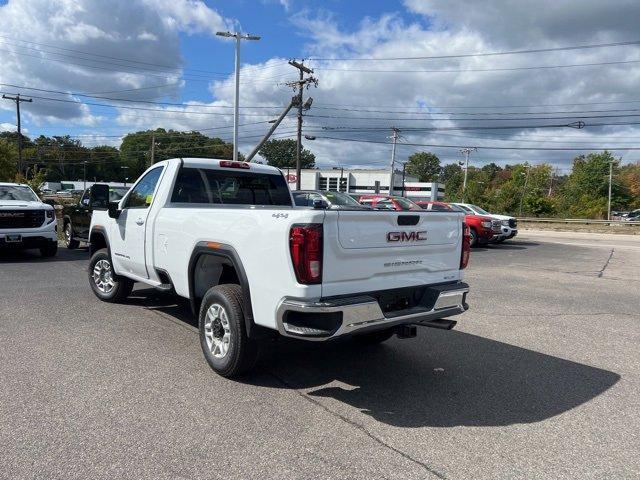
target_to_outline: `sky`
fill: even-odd
[[[21,105],[23,133],[30,136],[68,134],[89,146],[105,144],[118,146],[125,133],[159,127],[200,132],[230,141],[232,137],[234,85],[234,43],[215,34],[228,30],[260,35],[260,41],[242,41],[240,85],[240,152],[249,153],[294,94],[287,82],[296,79],[297,71],[286,61],[301,58],[313,69],[319,85],[304,92],[313,98],[313,107],[304,114],[304,133],[316,139],[303,141],[321,167],[348,166],[383,168],[390,164],[392,127],[399,128],[398,162],[418,151],[433,151],[446,163],[461,161],[461,147],[478,147],[471,155],[471,165],[549,162],[561,172],[567,172],[575,155],[608,147],[626,163],[638,161],[640,152],[623,148],[640,148],[640,42],[640,3],[636,0],[494,1],[424,0],[313,1],[292,0],[28,0],[0,0],[0,92],[34,99]],[[0,130],[16,130],[15,103],[0,100]],[[290,116],[277,128],[276,138],[295,138],[295,118]]]

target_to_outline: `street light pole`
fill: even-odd
[[[228,32],[217,32],[218,36],[235,38],[236,42],[235,55],[235,86],[234,109],[233,147],[233,161],[238,161],[238,137],[239,115],[239,89],[240,67],[240,50],[241,40],[260,40],[259,36],[244,34],[237,32],[232,33],[227,31]]]
[[[396,148],[398,137],[399,129],[394,127],[392,129],[392,138],[393,142],[390,170],[390,177],[389,194],[394,196],[394,172],[395,166]]]

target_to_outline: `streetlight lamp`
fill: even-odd
[[[241,40],[253,40],[255,41],[260,40],[261,37],[253,35],[243,34],[236,32],[233,33],[228,31],[226,32],[217,32],[216,35],[224,37],[232,37],[236,39],[235,64],[235,89],[234,112],[233,149],[233,160],[238,161],[238,136],[239,114],[239,87],[240,65],[240,46]]]

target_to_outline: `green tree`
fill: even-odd
[[[430,152],[418,152],[409,156],[406,166],[406,172],[410,175],[416,176],[420,182],[436,182],[440,176],[442,169],[439,158],[434,154]]]
[[[225,142],[219,138],[209,137],[197,131],[183,132],[159,128],[155,130],[141,131],[126,135],[123,140],[120,149],[122,165],[127,167],[127,176],[131,179],[137,178],[151,163],[151,147],[152,139],[155,138],[155,162],[169,158],[192,157],[197,157],[223,159],[231,159],[233,155],[233,145]]]
[[[296,167],[296,155],[297,141],[292,139],[274,139],[266,142],[260,150],[259,153],[266,161],[268,165],[274,166],[279,168]],[[311,152],[303,148],[301,152],[301,159],[300,157],[301,168],[315,168],[315,155]]]
[[[4,139],[0,139],[0,181],[12,181],[16,174],[17,148],[11,143]]]
[[[609,164],[613,162],[613,172],[616,178],[620,169],[619,163],[609,151],[578,156],[574,159],[572,171],[568,177],[562,189],[561,196],[562,209],[565,214],[573,217],[600,218],[605,218],[607,213],[609,172]],[[619,208],[627,205],[630,200],[628,191],[619,182],[612,182],[612,208]]]
[[[462,168],[456,163],[448,164],[444,166],[440,180],[445,184],[445,200],[449,202],[459,201],[462,199],[461,194],[464,174]]]

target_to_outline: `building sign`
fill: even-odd
[[[288,183],[296,183],[297,181],[297,176],[294,174],[288,174],[284,176],[286,178]]]

